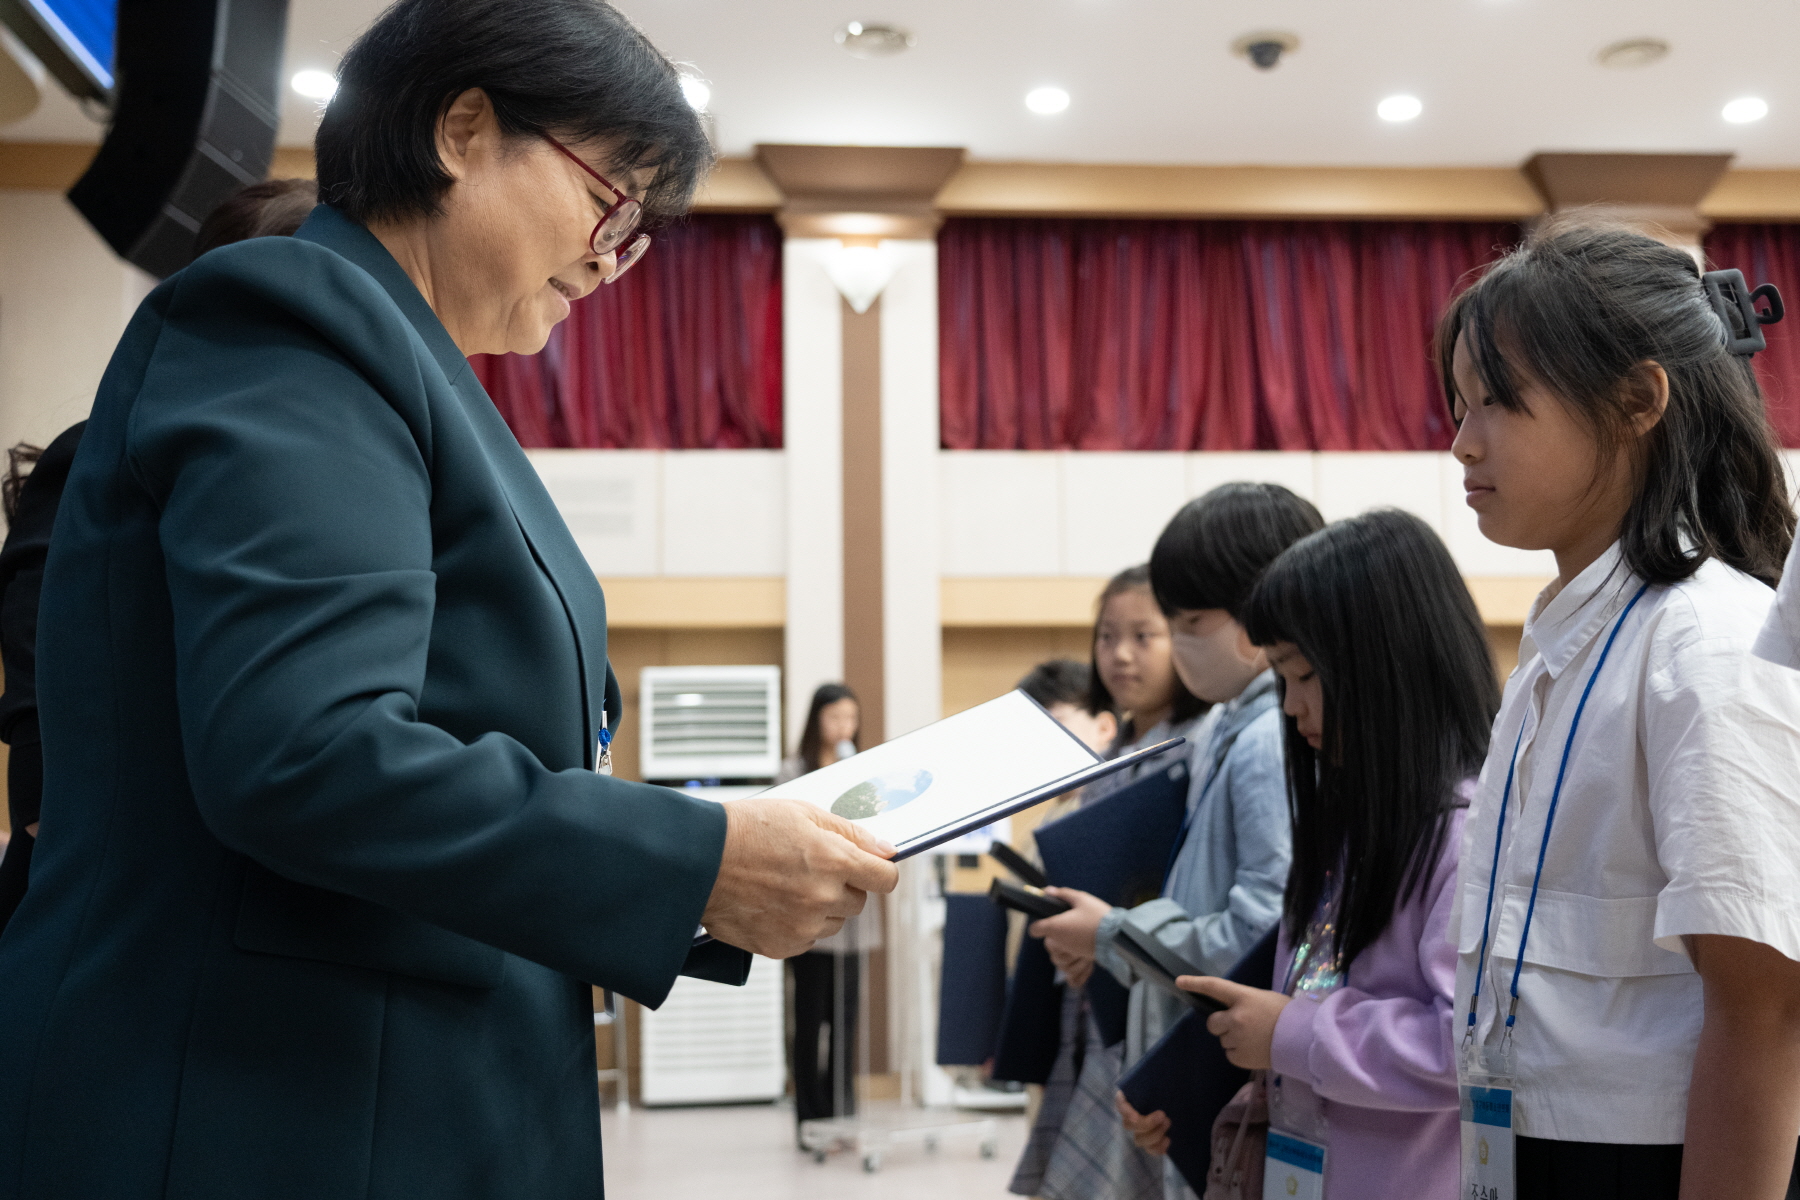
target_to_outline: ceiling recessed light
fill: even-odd
[[[1765,101],[1756,97],[1742,97],[1729,102],[1722,111],[1723,119],[1729,122],[1740,124],[1750,123],[1763,119],[1768,114],[1769,108]]]
[[[900,53],[914,45],[916,38],[910,31],[888,24],[858,21],[851,21],[839,29],[834,36],[837,43],[854,56],[861,58],[885,57]]]
[[[332,97],[337,89],[337,80],[330,72],[316,69],[306,69],[295,73],[289,82],[295,92],[310,99],[326,101]]]
[[[1026,95],[1025,102],[1028,110],[1041,115],[1053,115],[1062,112],[1068,108],[1070,103],[1070,95],[1063,89],[1051,86],[1035,88]]]
[[[698,112],[704,112],[711,99],[711,88],[706,82],[694,76],[685,74],[680,77],[680,86],[685,99],[692,109]]]
[[[1629,69],[1647,66],[1659,61],[1668,55],[1671,49],[1669,43],[1661,39],[1647,37],[1626,39],[1609,44],[1597,52],[1596,59],[1600,65],[1615,69]]]
[[[1387,97],[1380,101],[1377,107],[1377,114],[1382,120],[1395,123],[1410,121],[1418,117],[1422,112],[1422,102],[1416,97],[1409,94],[1398,94]]]

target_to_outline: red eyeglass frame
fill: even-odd
[[[614,195],[616,201],[604,214],[591,233],[589,239],[590,251],[598,256],[611,252],[615,254],[614,270],[602,281],[609,284],[614,282],[641,259],[651,243],[651,237],[642,234],[627,243],[642,218],[642,205],[619,189],[554,137],[546,133],[544,137],[557,151],[574,163]],[[603,241],[602,235],[614,229],[618,230]]]

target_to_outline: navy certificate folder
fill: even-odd
[[[1035,836],[1046,874],[1053,884],[1083,890],[1117,906],[1130,908],[1159,896],[1185,813],[1189,778],[1186,754],[1151,770],[1125,788],[1038,830]],[[1128,991],[1109,972],[1096,970],[1085,987],[1087,1000],[1104,1044],[1112,1047],[1126,1034]]]
[[[947,894],[936,1059],[938,1065],[980,1065],[986,1063],[994,1051],[1005,998],[1006,974],[1007,911],[990,902],[985,894]]]
[[[1191,1011],[1183,1015],[1120,1079],[1119,1089],[1135,1110],[1144,1114],[1160,1111],[1170,1117],[1170,1158],[1195,1193],[1204,1193],[1210,1161],[1212,1127],[1219,1113],[1249,1078],[1249,1072],[1230,1064],[1217,1038],[1206,1030],[1204,1015]],[[1226,976],[1248,986],[1271,988],[1273,983],[1276,930],[1271,930]]]
[[[1035,840],[1049,883],[1087,891],[1116,905],[1133,906],[1160,894],[1164,873],[1185,811],[1188,755],[1181,753],[1168,762],[1147,767],[1145,775],[1110,796],[1035,830]],[[1024,939],[1008,987],[993,1071],[994,1079],[1046,1083],[1055,1060],[1061,1036],[1062,989],[1041,939]],[[1106,971],[1096,969],[1086,988],[1087,998],[1106,1045],[1116,1044],[1125,1034],[1127,992]]]

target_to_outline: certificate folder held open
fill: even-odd
[[[866,826],[898,848],[896,859],[906,859],[1180,744],[1177,738],[1110,761],[1101,759],[1023,692],[1013,692],[761,793],[807,801]]]

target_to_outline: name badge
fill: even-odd
[[[1326,1146],[1271,1128],[1268,1132],[1262,1200],[1322,1200]]]
[[[1508,1087],[1494,1087],[1465,1084],[1460,1086],[1461,1106],[1461,1200],[1516,1200],[1513,1115],[1513,1090]]]

